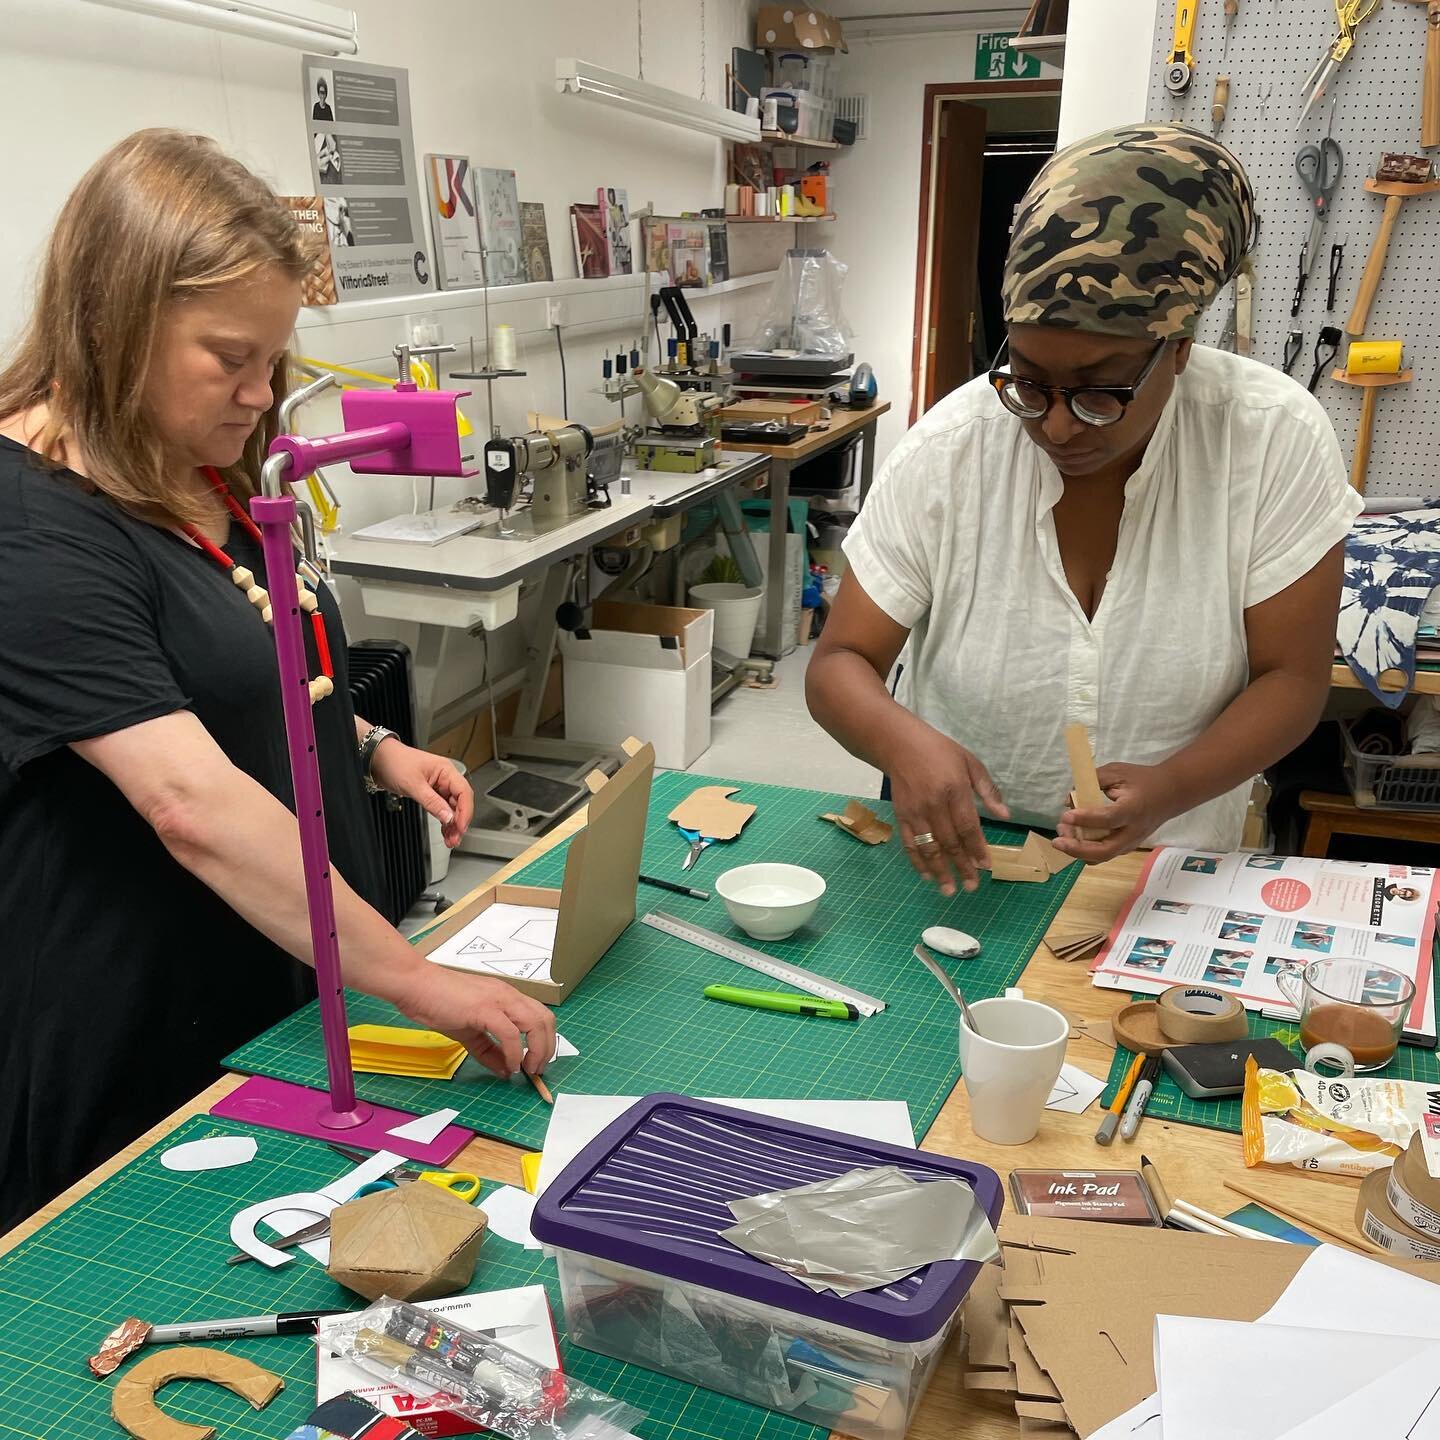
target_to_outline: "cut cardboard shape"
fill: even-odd
[[[681,828],[696,831],[704,838],[719,841],[731,840],[737,837],[757,809],[756,805],[732,801],[728,797],[738,792],[739,787],[705,786],[692,791],[670,812],[668,819]]]
[[[990,846],[991,876],[996,881],[1039,883],[1044,882],[1074,862],[1072,858],[1063,854],[1046,838],[1032,831],[1021,846]]]
[[[406,1301],[442,1298],[464,1291],[472,1279],[488,1222],[484,1212],[435,1185],[413,1182],[351,1200],[331,1212],[331,1252],[327,1272],[338,1283],[373,1301],[385,1296]]]
[[[519,992],[553,1006],[562,1003],[636,916],[636,893],[655,758],[653,746],[631,738],[624,742],[627,763],[595,792],[588,806],[587,824],[570,842],[561,889],[502,884],[490,886],[416,945],[420,954],[429,957],[468,926],[481,912],[498,903],[554,909],[558,914],[548,980],[504,978]]]
[[[818,818],[831,823],[867,845],[879,845],[887,843],[893,835],[893,827],[882,820],[867,807],[858,801],[850,800],[841,814],[825,813]]]
[[[759,49],[770,49],[820,51],[837,49],[849,53],[840,22],[823,11],[791,4],[762,4],[756,19],[755,46]]]
[[[1104,807],[1110,803],[1099,783],[1096,767],[1086,728],[1083,724],[1073,723],[1066,727],[1064,735],[1074,786],[1070,794],[1071,806],[1077,809],[1095,809]],[[1096,829],[1077,829],[1078,838],[1091,841],[1105,839],[1110,831]]]
[[[239,1356],[212,1348],[185,1346],[161,1350],[137,1362],[116,1383],[111,1402],[111,1415],[119,1426],[138,1440],[212,1440],[217,1432],[213,1425],[184,1423],[168,1415],[156,1405],[155,1392],[175,1380],[202,1380],[221,1385],[246,1400],[256,1410],[264,1409],[285,1386],[282,1378]]]

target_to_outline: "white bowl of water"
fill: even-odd
[[[777,863],[759,863],[735,868],[722,873],[715,882],[715,888],[735,924],[753,938],[772,941],[786,939],[810,921],[816,912],[826,888],[825,880],[814,871],[799,866]]]

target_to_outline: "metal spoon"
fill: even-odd
[[[960,1010],[965,1024],[977,1036],[982,1035],[975,1021],[973,1014],[959,989],[933,956],[925,948],[922,944],[916,944],[913,953],[937,978]]]

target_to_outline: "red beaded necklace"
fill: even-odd
[[[268,591],[258,584],[252,571],[236,562],[196,526],[186,523],[179,528],[204,553],[229,574],[233,583],[241,589],[267,625],[272,624],[273,614]],[[309,682],[311,704],[333,693],[333,666],[324,619],[317,596],[298,571],[295,576],[299,606],[310,616],[317,655],[323,673]],[[258,545],[262,544],[261,532],[251,517],[234,496],[218,470],[202,466],[202,472],[221,499],[230,514]]]

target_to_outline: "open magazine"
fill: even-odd
[[[1415,981],[1416,996],[1404,1029],[1405,1040],[1435,1048],[1437,1036],[1432,974],[1432,950],[1440,876],[1431,868],[1259,854],[1219,854],[1163,846],[1150,854],[1135,890],[1091,968],[1098,987],[1155,994],[1175,984],[1204,984],[1232,994],[1248,1009],[1294,1015],[1294,1007],[1277,983],[1277,976],[1320,957],[1353,957],[1401,972]],[[1379,999],[1385,975],[1378,968],[1365,995]]]

